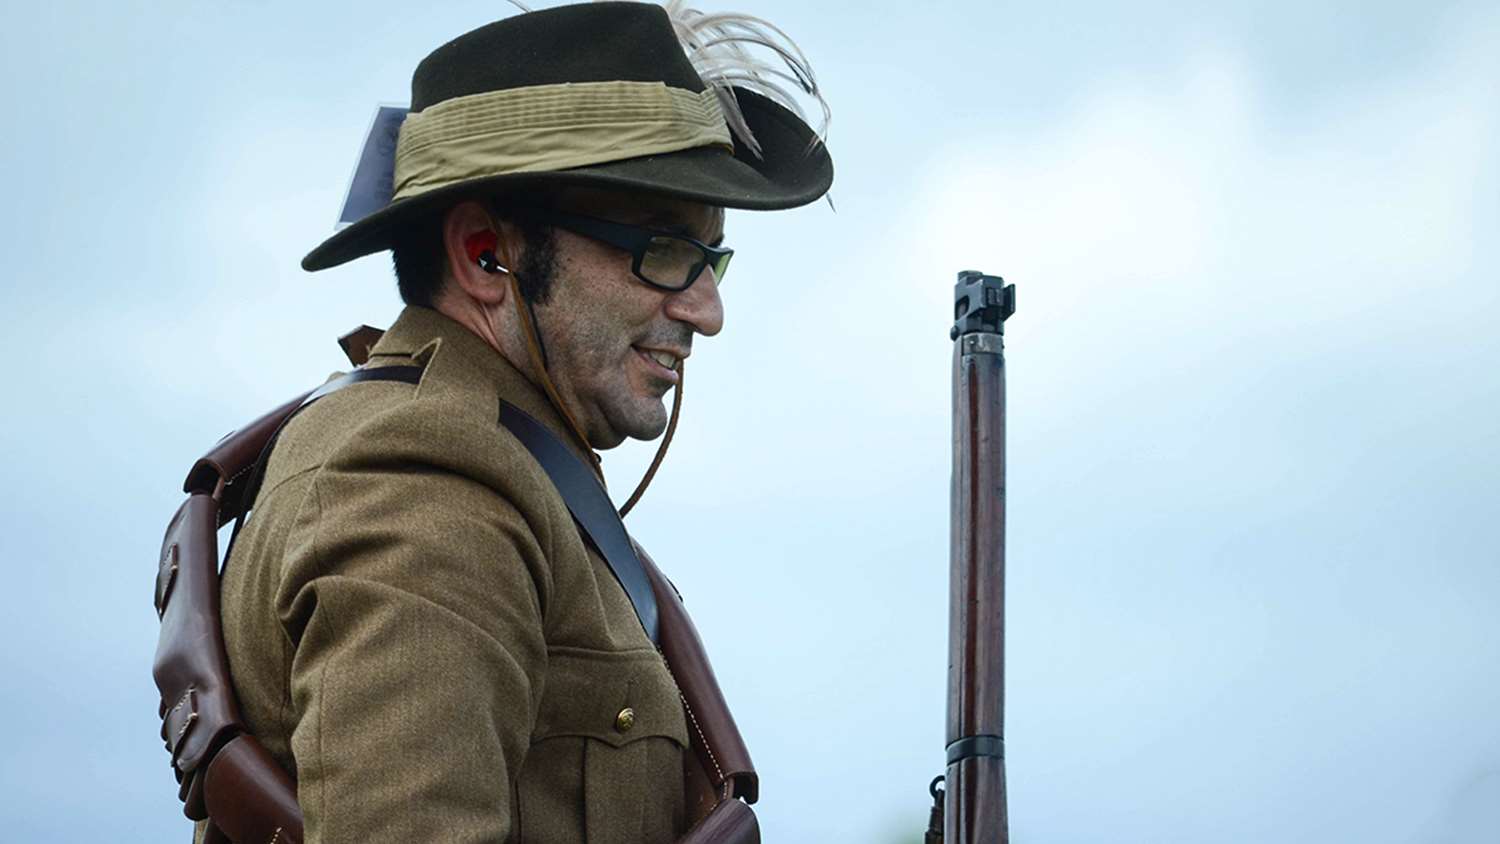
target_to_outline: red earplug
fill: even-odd
[[[465,241],[465,248],[469,260],[476,263],[481,263],[481,256],[490,253],[492,261],[494,251],[498,245],[497,235],[492,231],[482,231],[469,235]]]

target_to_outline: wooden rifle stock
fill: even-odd
[[[941,839],[949,844],[1008,843],[1004,756],[1005,379],[1003,349],[1003,323],[1015,310],[1014,288],[999,278],[968,270],[959,274],[955,295],[953,387],[953,462],[951,496],[950,610],[946,746],[947,762],[943,789],[933,794],[942,803]]]

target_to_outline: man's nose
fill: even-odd
[[[722,329],[724,317],[722,300],[718,291],[718,280],[711,267],[705,267],[699,277],[686,289],[669,294],[665,304],[666,315],[671,319],[690,324],[697,332],[706,336],[716,335]]]

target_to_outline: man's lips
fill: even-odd
[[[674,370],[680,359],[685,358],[687,354],[680,354],[674,351],[645,348],[637,346],[632,347],[636,355],[654,376],[674,384],[678,383],[680,375]],[[667,365],[668,360],[671,365]]]

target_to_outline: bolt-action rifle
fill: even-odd
[[[946,771],[929,786],[934,800],[926,844],[1008,844],[1008,831],[1003,744],[1004,673],[1005,412],[1004,321],[1015,312],[1015,289],[1001,278],[967,270],[959,273],[955,291],[953,390],[953,462],[951,492],[950,604],[946,752]]]

